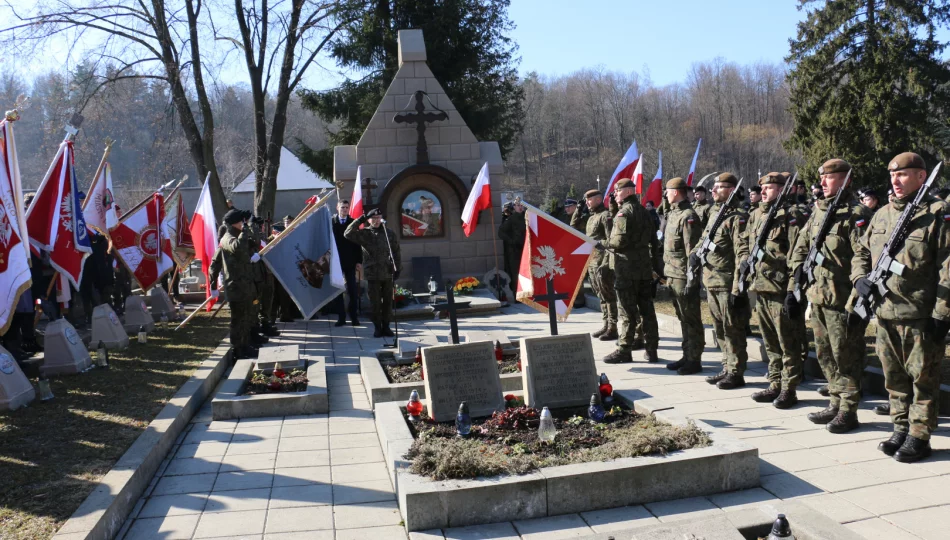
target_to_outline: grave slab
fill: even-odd
[[[160,286],[154,286],[149,292],[150,301],[152,313],[154,319],[160,319],[162,315],[166,315],[169,320],[174,320],[177,314],[174,304],[165,289]]]
[[[587,405],[592,394],[598,392],[598,377],[595,364],[590,334],[567,334],[569,335],[529,337],[521,339],[522,378],[526,405],[537,408],[545,406],[550,408]]]
[[[244,418],[276,417],[325,413],[329,411],[326,374],[326,363],[324,357],[310,357],[307,361],[308,388],[301,392],[290,392],[254,395],[245,395],[244,390],[248,380],[253,373],[256,361],[248,359],[237,361],[227,379],[220,387],[212,402],[212,416],[214,420],[226,420]],[[260,358],[267,358],[267,350],[277,346],[269,346],[260,349]]]
[[[256,362],[255,371],[261,371],[269,374],[279,364],[282,370],[288,371],[294,369],[303,369],[305,365],[305,360],[299,356],[299,345],[294,344],[292,345],[275,345],[261,349],[259,356]]]
[[[423,368],[426,376],[425,380],[426,400],[430,416],[437,422],[449,421],[455,418],[459,405],[463,401],[467,402],[472,417],[489,416],[495,411],[504,409],[505,404],[492,344],[487,342],[478,342],[465,344],[436,346],[423,349]]]
[[[127,297],[125,304],[125,324],[127,332],[137,332],[140,327],[144,326],[147,332],[152,332],[154,329],[154,320],[149,311],[144,297],[136,295]]]
[[[499,342],[503,348],[508,348],[512,346],[512,342],[508,337],[505,331],[501,330],[491,330],[487,331],[473,330],[465,331],[465,342],[468,343],[483,341],[487,341],[493,344]]]
[[[112,308],[107,304],[102,304],[94,308],[92,319],[92,338],[91,342],[97,345],[101,340],[108,349],[126,348],[129,344],[129,337]]]
[[[35,399],[36,395],[34,387],[23,373],[11,354],[4,348],[0,346],[0,410],[14,410],[29,403]]]
[[[81,338],[74,328],[66,319],[62,318],[52,322],[46,328],[44,343],[44,362],[41,368],[45,376],[80,373],[92,366],[92,360],[88,351]]]

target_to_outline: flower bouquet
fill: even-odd
[[[481,283],[474,277],[465,277],[458,280],[453,287],[453,292],[457,295],[464,295],[471,294]]]
[[[411,292],[409,290],[397,285],[394,290],[395,304],[397,308],[404,307],[409,304],[410,299],[413,297]]]

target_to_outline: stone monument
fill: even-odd
[[[150,301],[153,318],[156,320],[160,319],[163,314],[170,320],[175,320],[177,313],[174,304],[166,291],[159,284],[152,287],[149,292]]]
[[[451,421],[456,417],[459,405],[463,401],[467,402],[472,418],[490,416],[495,411],[504,410],[505,405],[499,375],[492,344],[487,341],[455,345],[446,345],[423,348],[422,361],[425,379],[426,400],[430,417],[439,422]]]
[[[129,337],[112,308],[107,304],[102,304],[94,308],[92,319],[92,338],[91,342],[96,347],[101,340],[108,349],[125,348],[129,346]]]
[[[526,405],[537,408],[545,406],[552,408],[560,407],[581,406],[589,404],[591,395],[598,392],[598,376],[595,365],[590,334],[568,334],[568,335],[522,338],[521,343],[522,377]]]
[[[125,305],[125,325],[128,331],[137,332],[141,326],[145,326],[147,332],[154,331],[154,320],[152,316],[149,312],[144,297],[136,295],[127,297]]]
[[[36,395],[35,389],[23,373],[11,354],[4,348],[0,346],[0,410],[14,410],[29,403],[35,399]]]
[[[497,341],[504,349],[513,346],[506,332],[502,330],[490,330],[486,331],[476,330],[470,330],[465,332],[465,343],[472,343],[482,341],[488,341],[494,345]]]
[[[79,373],[91,367],[93,363],[89,353],[81,338],[72,325],[63,317],[52,322],[47,326],[44,341],[44,362],[41,369],[44,376],[48,377],[58,375]]]

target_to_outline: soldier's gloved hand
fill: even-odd
[[[950,332],[950,321],[940,320],[942,319],[931,318],[931,323],[933,328],[934,342],[942,346],[945,342],[948,332]]]
[[[858,294],[866,298],[870,297],[874,289],[874,285],[865,277],[860,277],[855,283],[855,288]]]
[[[250,259],[251,263],[255,263],[261,260],[260,254],[255,252],[251,257]]]
[[[264,223],[264,219],[261,217],[256,216],[252,216],[250,220],[252,224],[256,225],[260,225]]]
[[[801,308],[800,304],[796,298],[795,299],[794,293],[788,293],[784,301],[783,307],[786,314],[789,318],[794,320],[798,318],[801,312]]]
[[[364,213],[365,217],[370,218],[371,218],[375,216],[381,216],[382,214],[381,210],[378,208],[374,208]]]
[[[700,257],[696,254],[694,253],[689,255],[689,267],[692,268],[696,268],[700,266],[701,262]]]

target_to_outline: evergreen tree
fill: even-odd
[[[855,184],[882,185],[887,179],[886,165],[893,156],[906,150],[922,154],[930,167],[950,146],[947,113],[950,108],[950,68],[939,58],[946,46],[935,39],[936,30],[950,22],[950,0],[799,0],[799,10],[808,9],[808,16],[798,27],[797,37],[791,40],[789,83],[791,88],[790,107],[796,124],[786,147],[802,152],[805,164],[801,171],[808,178],[815,179],[821,162],[833,157],[841,157],[854,165]],[[809,10],[814,3],[821,6]]]
[[[332,145],[356,144],[398,70],[397,33],[399,29],[422,29],[426,41],[428,64],[462,117],[479,140],[497,140],[504,156],[510,150],[520,129],[524,114],[522,108],[523,93],[517,75],[516,45],[506,34],[515,27],[506,16],[510,0],[373,0],[371,9],[344,6],[342,16],[354,20],[334,41],[331,55],[341,68],[365,74],[362,78],[346,82],[338,88],[322,92],[304,90],[300,93],[304,106],[337,129],[328,133],[329,148],[320,151],[304,150],[300,158],[317,172],[328,177],[332,176]]]

